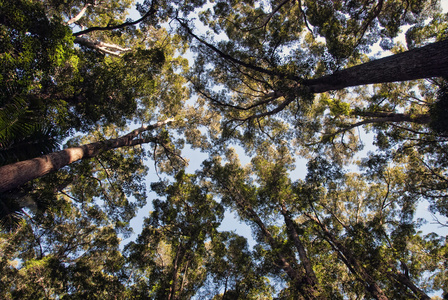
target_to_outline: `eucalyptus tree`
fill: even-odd
[[[157,199],[153,201],[154,209],[146,220],[142,232],[135,242],[128,243],[125,250],[129,257],[129,266],[132,271],[130,288],[136,297],[142,297],[150,299],[183,299],[192,297],[203,284],[208,275],[208,270],[204,267],[208,256],[209,241],[214,239],[223,217],[224,212],[221,205],[215,201],[208,192],[207,187],[202,187],[195,176],[179,172],[175,177],[176,181],[171,184],[162,183],[153,184],[153,188],[158,194],[167,199]]]
[[[145,1],[136,7],[142,16],[136,20],[124,19],[131,1],[22,0],[9,3],[0,0],[0,60],[2,64],[0,83],[0,140],[4,166],[0,167],[2,190],[0,216],[11,216],[13,230],[1,233],[0,292],[3,298],[137,298],[178,299],[196,297],[219,299],[285,298],[290,299],[366,298],[427,299],[430,292],[446,289],[446,240],[434,234],[421,236],[414,218],[419,199],[429,199],[433,210],[446,215],[446,127],[445,123],[446,83],[440,78],[416,81],[410,80],[447,76],[447,19],[438,10],[438,1],[305,1],[218,1],[211,4],[204,1]],[[147,201],[145,178],[149,170],[145,160],[150,156],[155,160],[155,169],[175,176],[173,182],[165,181],[151,186],[159,194],[137,240],[119,250],[119,233],[126,237],[132,232],[128,222]],[[348,173],[342,169],[362,146],[354,131],[360,127],[374,131],[378,151],[358,162],[364,174]],[[180,171],[186,162],[178,156],[185,141],[214,155],[228,155],[224,165],[218,156],[208,159],[196,176]],[[225,209],[231,209],[252,228],[256,246],[249,250],[246,239],[234,233],[218,231]],[[190,95],[186,85],[187,60],[177,56],[184,53],[190,42],[197,54],[188,79],[199,97],[193,106],[184,105]],[[291,150],[310,159],[307,176],[303,181],[289,178],[295,164]],[[250,165],[241,168],[236,155],[224,147],[236,141],[254,156]],[[201,37],[190,19],[194,15],[215,34],[225,37],[214,42],[212,34]],[[394,55],[375,61],[366,56],[376,42]],[[411,26],[406,35],[407,48],[393,41],[405,25]],[[179,29],[177,36],[159,25],[164,22]],[[46,145],[34,152],[24,151],[31,143]],[[58,144],[67,138],[64,150],[57,152]],[[139,129],[127,129],[133,120]]]
[[[242,144],[251,155],[268,139],[277,145],[287,141],[289,147],[305,158],[327,157],[341,164],[351,164],[358,151],[364,146],[357,132],[360,128],[374,133],[376,145],[390,164],[406,163],[408,178],[415,183],[414,200],[428,199],[435,211],[446,214],[443,205],[446,192],[446,136],[444,132],[443,117],[447,67],[447,15],[440,13],[439,1],[280,1],[268,3],[252,1],[234,2],[221,1],[201,11],[199,20],[211,30],[207,35],[200,35],[188,18],[177,17],[181,32],[195,44],[196,61],[190,73],[190,79],[201,101],[208,106],[208,114],[212,111],[221,116],[220,136],[215,140],[218,146],[231,140]],[[393,54],[382,58],[367,57],[377,42],[383,50]],[[395,39],[406,26],[410,26],[405,33],[407,48]]]
[[[201,12],[200,20],[221,38],[218,42],[213,42],[213,35],[200,37],[186,18],[177,18],[183,33],[196,44],[197,62],[191,73],[191,80],[200,97],[208,101],[210,108],[223,115],[223,131],[238,138],[256,134],[253,128],[272,137],[280,137],[282,132],[288,132],[284,136],[290,140],[293,135],[298,144],[314,142],[302,138],[301,129],[316,133],[321,130],[314,120],[328,120],[326,109],[336,106],[328,102],[321,103],[320,110],[314,111],[317,100],[313,94],[328,92],[321,96],[333,98],[334,90],[341,90],[341,106],[353,108],[352,103],[360,109],[348,112],[362,120],[342,127],[341,131],[372,123],[399,123],[410,122],[429,124],[430,117],[424,110],[420,116],[408,111],[401,115],[389,110],[373,110],[366,107],[377,105],[376,98],[348,97],[344,89],[349,87],[435,77],[447,76],[446,45],[446,16],[440,14],[437,1],[406,1],[406,5],[398,1],[374,1],[370,2],[348,1],[343,5],[341,1],[282,1],[268,4],[249,1],[236,3],[219,2]],[[391,50],[394,55],[380,59],[369,60],[366,55],[378,41],[384,50]],[[393,41],[405,24],[411,26],[406,35],[409,50],[394,45]],[[394,101],[386,97],[384,104]],[[364,99],[359,105],[353,100]]]
[[[89,299],[97,297],[123,299],[125,294],[124,285],[126,280],[121,273],[121,267],[125,261],[119,250],[120,241],[116,229],[107,216],[98,206],[87,203],[76,203],[71,196],[58,197],[48,192],[47,199],[52,201],[50,208],[44,211],[36,210],[33,218],[28,217],[13,233],[1,233],[1,265],[0,269],[1,283],[0,296],[4,299],[58,299],[62,298]]]
[[[2,95],[0,104],[2,116],[0,132],[3,170],[14,168],[11,164],[18,160],[22,166],[15,170],[16,178],[31,175],[33,167],[27,163],[38,162],[43,167],[32,176],[14,183],[2,189],[2,217],[23,215],[24,195],[29,194],[37,197],[40,183],[48,180],[35,181],[23,186],[28,180],[38,178],[49,172],[60,171],[53,180],[60,178],[59,188],[53,188],[53,192],[70,194],[77,179],[84,176],[96,178],[92,186],[109,185],[115,172],[129,164],[135,165],[128,170],[140,170],[133,179],[142,181],[145,168],[142,161],[145,151],[122,151],[124,162],[100,160],[99,154],[122,146],[135,146],[149,142],[160,145],[152,150],[154,159],[172,160],[175,151],[167,132],[159,129],[159,135],[142,133],[162,124],[158,122],[177,116],[188,93],[183,85],[186,81],[179,75],[186,68],[186,60],[178,57],[186,47],[180,39],[169,35],[167,31],[156,26],[159,19],[155,17],[155,1],[142,17],[135,21],[125,20],[125,13],[130,7],[132,1],[112,1],[107,3],[74,1],[25,1],[1,2],[0,25],[3,37],[1,44],[2,75],[1,79]],[[60,170],[69,163],[87,157],[96,157],[91,167],[85,164],[71,168],[68,173],[78,170],[80,174],[67,176],[66,170]],[[80,132],[86,134],[83,139],[74,139],[68,142],[68,148],[57,153],[63,141]],[[140,129],[121,139],[131,121],[142,124]],[[121,191],[118,200],[126,193],[126,185],[117,179],[116,186],[112,191]],[[144,202],[141,183],[129,183],[142,195],[136,198]],[[10,182],[12,172],[2,173],[3,183]],[[153,122],[159,125],[144,127]],[[134,176],[129,173],[128,181]],[[137,28],[143,21],[145,25]],[[50,155],[39,158],[41,154]],[[77,150],[79,155],[72,156]],[[106,153],[101,157],[111,156]],[[88,172],[96,172],[97,176]]]
[[[371,169],[367,174],[346,173],[336,164],[321,158],[310,161],[306,178],[292,183],[287,172],[292,168],[293,161],[285,146],[276,149],[270,145],[258,150],[250,165],[242,168],[234,154],[229,153],[224,165],[218,158],[207,162],[204,169],[223,198],[221,203],[237,211],[239,218],[250,225],[256,242],[255,248],[267,272],[277,280],[284,281],[286,287],[278,293],[286,297],[302,299],[354,298],[367,297],[378,299],[429,299],[429,292],[445,289],[443,281],[446,271],[434,254],[446,248],[446,240],[434,234],[423,236],[417,231],[419,224],[414,221],[416,204],[403,190],[406,185],[406,175],[400,167],[385,168],[381,173]],[[434,251],[433,244],[439,249]],[[433,276],[427,277],[429,271]]]
[[[0,29],[2,33],[0,58],[2,62],[0,82],[2,91],[0,106],[2,114],[1,142],[2,149],[14,154],[31,146],[30,140],[40,127],[52,132],[46,135],[47,148],[22,155],[9,155],[7,160],[2,161],[4,170],[16,169],[19,180],[3,189],[1,195],[2,238],[1,282],[2,298],[127,298],[125,286],[129,279],[122,270],[124,259],[119,250],[119,233],[126,238],[132,232],[129,222],[146,202],[145,176],[148,170],[144,160],[149,152],[160,170],[165,171],[183,164],[178,155],[177,144],[171,138],[166,124],[180,113],[183,103],[189,97],[181,74],[187,66],[187,60],[178,57],[187,47],[182,41],[156,25],[159,19],[148,20],[154,13],[154,8],[149,8],[146,14],[136,21],[125,20],[125,11],[130,7],[131,1],[22,1],[0,1]],[[2,174],[2,183],[6,183],[12,174],[8,171]],[[127,127],[133,121],[139,124],[138,129],[132,130]],[[59,145],[64,139],[65,149],[58,152]],[[23,177],[33,173],[32,169],[41,169],[23,181]],[[30,167],[34,162],[44,168]],[[151,144],[152,148],[142,148],[145,143]],[[136,28],[143,21],[147,21],[143,27]]]

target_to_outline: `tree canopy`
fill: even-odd
[[[448,211],[448,16],[438,0],[330,0],[214,1],[112,0],[0,0],[0,299],[439,299],[448,297],[447,243]],[[141,211],[146,215],[139,228],[132,228],[131,221]],[[235,231],[222,230],[234,214]],[[251,237],[241,234],[238,223],[251,228]],[[199,166],[198,153],[205,158],[197,170],[189,162]],[[299,168],[304,159],[307,169]]]

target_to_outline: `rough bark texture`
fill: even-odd
[[[400,272],[394,267],[393,266],[394,272],[389,273],[391,277],[394,277],[399,282],[410,289],[410,290],[422,300],[430,300],[431,298],[422,290],[415,285],[409,278],[409,277],[404,274]]]
[[[300,240],[300,238],[294,226],[294,222],[289,215],[289,213],[286,209],[285,203],[282,203],[281,212],[285,220],[286,226],[287,231],[295,246],[299,254],[300,260],[304,266],[307,277],[309,284],[313,286],[317,286],[319,282],[318,281],[315,272],[314,274],[313,266],[306,252],[305,248]]]
[[[101,153],[101,152],[122,147],[147,143],[153,141],[149,139],[134,139],[139,133],[159,127],[173,120],[168,120],[164,122],[159,122],[153,125],[142,127],[133,131],[126,135],[116,139],[112,139],[66,149],[29,160],[22,161],[4,166],[0,167],[0,193],[4,192],[17,187],[29,181],[43,176],[59,169],[78,160],[94,157]]]
[[[352,67],[344,70],[338,71],[330,75],[314,79],[305,80],[301,83],[306,86],[314,93],[320,93],[332,90],[337,90],[349,87],[370,84],[404,81],[426,78],[448,76],[448,40],[438,42],[433,43],[426,46],[376,60]]]
[[[325,225],[320,222],[317,218],[310,215],[306,214],[309,218],[318,224],[321,228],[326,239],[333,248],[342,257],[344,262],[351,271],[357,276],[360,281],[364,283],[366,289],[375,299],[380,300],[388,300],[387,296],[386,296],[382,290],[378,285],[375,280],[367,271],[358,260],[352,252],[352,251],[341,244],[328,229]]]
[[[323,299],[316,290],[314,286],[309,284],[308,278],[298,268],[297,263],[295,258],[281,251],[277,251],[276,255],[278,260],[279,265],[289,277],[297,289],[299,299]],[[258,227],[261,231],[267,242],[273,249],[279,249],[279,244],[270,232],[256,212],[252,208],[249,204],[245,202],[244,197],[239,194],[239,192],[227,187],[227,189],[232,194],[234,194],[236,203]]]

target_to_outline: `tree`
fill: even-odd
[[[185,36],[196,43],[197,60],[189,76],[196,91],[209,108],[222,116],[221,125],[222,138],[215,141],[229,144],[229,139],[242,144],[249,153],[253,154],[267,138],[277,145],[289,140],[288,145],[305,157],[328,156],[341,164],[350,164],[352,159],[363,146],[355,130],[361,128],[376,132],[376,143],[389,158],[389,162],[399,164],[404,155],[415,162],[409,170],[420,191],[419,198],[427,198],[439,212],[444,213],[440,199],[446,189],[442,164],[446,137],[433,129],[437,115],[432,107],[436,107],[438,90],[444,85],[442,77],[446,76],[446,15],[439,14],[436,3],[410,2],[400,8],[398,2],[382,1],[367,3],[352,1],[347,5],[325,1],[316,3],[283,1],[266,6],[249,2],[237,4],[219,2],[201,15],[201,21],[213,31],[226,37],[216,42],[209,36],[198,36],[186,18],[177,18]],[[390,50],[394,55],[376,60],[368,59],[369,47],[379,40],[383,50]],[[407,33],[408,52],[402,45],[391,42],[399,33],[401,25],[406,23],[413,26]],[[419,55],[435,49],[431,57],[435,58],[433,67],[425,64],[431,60]],[[410,72],[401,68],[400,64],[418,67]],[[402,15],[399,23],[391,14]],[[426,77],[426,82],[408,81]],[[326,39],[325,43],[317,39],[317,34]],[[348,21],[348,16],[353,17],[353,22]],[[427,26],[420,22],[427,19]]]
[[[151,135],[143,138],[138,138],[144,133],[162,126],[172,121],[172,119],[147,126],[144,126],[116,139],[112,139],[93,143],[76,147],[69,148],[40,157],[7,165],[0,168],[0,175],[4,180],[0,188],[0,192],[4,192],[17,187],[27,182],[27,181],[41,177],[51,172],[57,171],[67,165],[82,159],[86,159],[93,158],[105,151],[109,151],[117,148],[126,147],[130,147],[143,144],[150,143],[160,144],[166,151],[172,152],[168,145],[164,142],[162,137],[155,137]]]
[[[0,154],[4,159],[0,171],[3,184],[0,200],[1,233],[0,298],[118,298],[180,299],[187,298],[228,299],[428,299],[430,294],[446,289],[446,237],[418,232],[424,221],[418,218],[418,205],[428,200],[432,213],[447,216],[446,78],[447,15],[440,13],[439,1],[395,0],[359,1],[214,1],[145,1],[136,5],[141,17],[126,20],[125,12],[132,4],[130,0],[100,1],[20,0],[10,4],[0,0],[0,89]],[[188,174],[181,150],[187,144],[206,153],[209,157],[195,174]],[[222,231],[220,225],[229,212],[252,228],[251,244],[236,232]],[[131,220],[144,206],[148,213],[138,237],[126,244],[119,239],[132,236]],[[374,148],[366,155],[361,153],[364,131],[373,132]],[[243,167],[230,146],[240,144],[252,161]],[[295,171],[297,158],[308,159],[307,176],[300,179]],[[369,57],[376,42],[390,56],[383,58]],[[150,197],[145,183],[156,180],[150,186],[157,195],[151,207],[145,206]],[[183,56],[190,45],[193,52],[193,68]],[[406,47],[396,39],[406,25]],[[152,161],[155,176],[147,177]],[[33,151],[28,151],[31,144],[40,145]],[[190,97],[189,89],[195,91],[198,97]]]
[[[374,184],[368,184],[360,174],[344,174],[340,168],[323,160],[310,161],[306,181],[290,182],[286,171],[293,163],[285,147],[277,150],[267,147],[252,159],[252,165],[243,169],[238,165],[238,161],[231,153],[227,158],[228,162],[223,167],[218,160],[211,162],[206,169],[223,195],[223,204],[236,208],[241,219],[251,224],[258,243],[258,251],[262,251],[265,262],[281,270],[288,275],[289,287],[281,293],[291,295],[295,293],[304,298],[337,298],[350,293],[366,294],[376,299],[400,298],[413,299],[430,299],[425,291],[417,283],[425,277],[420,262],[431,260],[431,255],[426,256],[414,248],[422,247],[432,239],[415,233],[416,224],[412,221],[415,210],[415,202],[405,196],[397,196],[402,192],[403,174],[399,169],[384,170],[379,178],[385,178]],[[334,252],[333,258],[325,257],[326,252]],[[346,292],[345,283],[352,287]],[[327,279],[341,278],[335,282]],[[325,251],[322,243],[328,243]],[[443,268],[436,273],[443,274]],[[387,189],[381,187],[387,183]]]
[[[225,34],[229,39],[214,43],[195,34],[185,19],[177,18],[185,35],[197,43],[197,63],[191,74],[191,79],[199,95],[208,101],[210,107],[225,116],[224,131],[236,135],[235,128],[242,126],[249,136],[252,127],[258,127],[264,132],[276,131],[281,122],[295,124],[299,127],[309,126],[305,115],[315,97],[309,93],[320,93],[359,85],[446,76],[445,44],[443,33],[437,36],[438,42],[405,52],[401,49],[396,51],[395,55],[366,63],[367,58],[361,54],[369,52],[367,47],[382,38],[382,47],[387,50],[393,49],[390,39],[397,36],[400,26],[390,14],[391,10],[402,17],[403,23],[416,24],[425,18],[444,19],[442,15],[437,15],[436,4],[408,2],[405,9],[393,1],[380,1],[376,4],[352,2],[347,6],[323,1],[318,4],[311,2],[297,3],[282,1],[279,5],[272,3],[271,14],[268,7],[248,2],[240,5],[219,2],[210,10],[205,11],[201,20],[215,32]],[[441,47],[433,53],[434,67],[424,64],[430,60],[419,55],[434,47]],[[417,68],[409,72],[400,68],[401,64],[410,66],[415,64]],[[326,38],[326,46],[315,38],[317,33]],[[338,55],[339,50],[348,51],[352,55]],[[212,89],[216,85],[221,85],[224,89]],[[311,30],[307,20],[315,27]],[[408,42],[412,43],[411,33]],[[307,126],[300,126],[303,121]],[[215,84],[209,83],[212,78]],[[418,61],[423,64],[418,67]],[[340,71],[345,66],[349,67]]]
[[[126,246],[126,251],[129,255],[129,263],[136,266],[132,275],[134,284],[131,288],[136,296],[152,299],[180,299],[192,297],[202,285],[208,275],[203,267],[207,256],[208,248],[208,239],[214,239],[217,229],[221,222],[223,215],[222,207],[207,192],[207,188],[197,185],[195,176],[189,175],[181,172],[176,175],[175,182],[167,186],[162,183],[153,186],[154,190],[161,196],[165,196],[167,200],[154,199],[154,210],[145,221],[145,227],[136,242],[132,242]]]
[[[123,131],[127,122],[151,123],[160,118],[152,113],[155,101],[166,114],[162,119],[173,117],[184,99],[180,94],[186,91],[182,86],[183,79],[173,70],[185,64],[185,60],[174,57],[174,45],[181,42],[178,38],[170,41],[163,29],[148,28],[143,32],[133,26],[153,15],[155,9],[150,9],[145,16],[134,22],[124,22],[124,16],[114,19],[122,24],[107,27],[105,23],[115,14],[126,11],[130,1],[117,1],[106,4],[91,3],[83,4],[76,1],[60,3],[56,1],[41,2],[31,1],[17,1],[11,5],[2,1],[1,28],[3,33],[1,58],[3,63],[1,82],[3,92],[0,105],[2,112],[2,127],[2,153],[6,157],[2,164],[11,164],[19,158],[24,166],[28,160],[44,154],[57,159],[74,149],[64,150],[56,154],[60,144],[78,130],[91,135],[101,132],[100,128],[110,128],[108,134],[118,138],[111,131]],[[18,187],[30,179],[39,177],[48,172],[38,173],[2,190],[2,219],[7,219],[11,216],[22,215],[23,204],[30,202],[22,199],[26,193],[37,188],[32,183],[26,187]],[[81,36],[85,39],[101,40],[105,43],[133,46],[117,56],[94,47],[74,47],[75,36]],[[90,145],[96,156],[114,143],[110,141]],[[152,138],[142,139],[144,125],[141,129],[132,134],[132,139],[140,132],[140,141],[129,143],[135,146],[142,142],[148,143]],[[90,28],[89,32],[73,33],[69,24]],[[168,87],[154,88],[167,77],[173,83]],[[116,34],[114,29],[126,28],[127,32]],[[98,136],[92,142],[105,141],[106,137]],[[115,146],[125,145],[122,140],[115,140]],[[60,186],[70,187],[73,182],[69,180]],[[70,15],[80,9],[75,21]],[[149,39],[142,42],[135,40],[136,36]],[[69,160],[52,170],[57,170],[73,160]],[[160,148],[154,150],[154,157],[159,157]],[[29,150],[31,142],[36,145],[34,151]],[[25,171],[18,176],[30,175],[31,171]],[[171,99],[166,99],[166,93],[171,93]],[[165,133],[163,145],[166,146],[167,138]],[[144,151],[134,155],[142,157]]]
[[[2,245],[1,272],[1,289],[0,293],[3,299],[21,299],[44,298],[50,299],[61,297],[90,299],[98,296],[108,298],[114,297],[125,298],[123,289],[125,280],[120,273],[124,259],[119,250],[119,244],[120,240],[114,227],[110,225],[106,215],[97,207],[85,204],[81,207],[76,207],[69,197],[55,199],[51,208],[42,213],[36,212],[33,219],[29,219],[13,233],[1,234]],[[19,271],[17,268],[18,260],[23,262]]]

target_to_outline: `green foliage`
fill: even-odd
[[[171,123],[136,135],[133,146],[101,152],[0,195],[0,299],[304,299],[427,299],[427,294],[447,290],[447,237],[418,232],[424,221],[418,218],[420,204],[427,200],[433,216],[448,216],[446,83],[440,79],[385,83],[314,94],[317,83],[355,65],[369,66],[371,46],[378,43],[383,50],[399,53],[406,49],[396,38],[407,25],[406,40],[409,49],[446,39],[447,17],[440,13],[438,0],[338,1],[144,1],[136,6],[143,19],[132,23],[125,16],[133,1],[25,0],[0,2],[0,166],[57,151],[61,147],[72,147],[100,141],[106,144],[134,128],[173,118]],[[187,173],[181,151],[185,144],[209,155],[195,175]],[[250,226],[252,239],[220,228],[229,214]],[[139,211],[147,214],[140,234],[133,240],[124,242],[120,239],[132,237],[131,221]],[[243,166],[233,145],[240,145],[251,162]],[[366,131],[374,138],[374,149],[360,138]],[[307,170],[295,170],[302,158],[307,159]],[[344,86],[345,78],[329,85]],[[193,55],[182,57],[190,45]],[[370,153],[360,153],[365,143]],[[147,190],[148,179],[151,184],[152,195]]]
[[[440,134],[446,135],[448,132],[448,125],[447,121],[448,115],[448,89],[445,83],[438,91],[437,100],[430,109],[431,121],[430,125],[433,130]]]
[[[15,99],[14,103],[6,104],[0,111],[0,165],[5,165],[13,162],[27,159],[56,151],[60,147],[57,138],[59,135],[49,127],[45,127],[33,114],[34,113],[26,108],[26,101]]]

